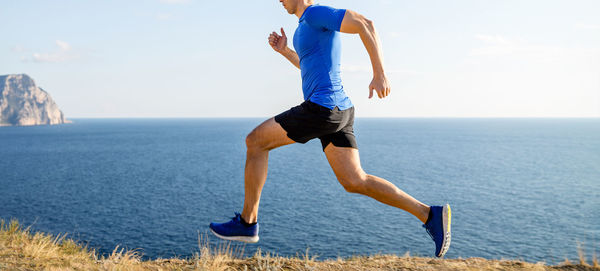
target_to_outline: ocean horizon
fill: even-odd
[[[243,201],[243,173],[245,157],[245,136],[257,125],[270,117],[258,118],[68,118],[73,124],[47,126],[0,127],[0,219],[15,218],[36,230],[57,234],[66,233],[104,254],[110,253],[118,245],[131,249],[140,248],[145,258],[188,257],[198,249],[198,235],[208,234],[211,244],[217,245],[222,242],[208,232],[208,223],[226,221],[241,209]],[[577,248],[581,245],[590,257],[600,246],[600,118],[543,118],[404,117],[400,118],[356,118],[355,129],[362,165],[366,172],[386,179],[424,203],[432,205],[450,204],[453,210],[452,245],[445,258],[472,257],[521,259],[532,262],[559,263],[566,258],[577,259]],[[259,243],[243,245],[247,257],[259,249],[283,256],[301,254],[308,248],[321,259],[381,253],[387,254],[433,256],[434,245],[418,220],[408,213],[360,195],[347,193],[337,181],[328,165],[317,139],[304,144],[293,144],[270,151],[269,174],[262,194],[259,218],[261,230]]]

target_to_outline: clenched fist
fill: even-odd
[[[282,53],[283,51],[287,46],[287,37],[282,27],[281,30],[281,35],[277,34],[279,33],[273,32],[271,33],[268,39],[270,46],[277,52]]]

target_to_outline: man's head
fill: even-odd
[[[313,4],[313,1],[311,0],[279,0],[279,1],[287,11],[290,14],[294,14],[298,11],[298,7],[304,5],[304,6]]]

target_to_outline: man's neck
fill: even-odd
[[[299,19],[300,19],[307,7],[311,6],[313,4],[312,1],[307,3],[303,1],[302,1],[300,5],[299,5],[295,14]]]

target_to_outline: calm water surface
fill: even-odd
[[[76,119],[74,124],[56,126],[0,127],[0,217],[6,220],[14,218],[36,230],[54,233],[65,233],[107,254],[117,245],[132,249],[141,248],[146,258],[179,256],[188,257],[198,250],[198,234],[207,233],[209,221],[227,221],[243,205],[244,137],[262,119]],[[450,203],[453,210],[453,240],[447,258],[467,257],[513,258],[554,264],[568,258],[577,259],[577,242],[583,242],[588,255],[600,252],[600,119],[356,119],[355,128],[363,166],[367,172],[385,178],[426,204]],[[310,247],[310,254],[318,254],[320,259],[359,254],[392,253],[431,256],[435,247],[418,220],[407,213],[360,195],[347,193],[336,180],[316,140],[303,145],[295,144],[271,151],[269,174],[262,196],[259,219],[261,224],[260,243],[245,245],[246,257],[259,248],[285,256],[303,253]],[[213,245],[220,242],[211,237]]]

